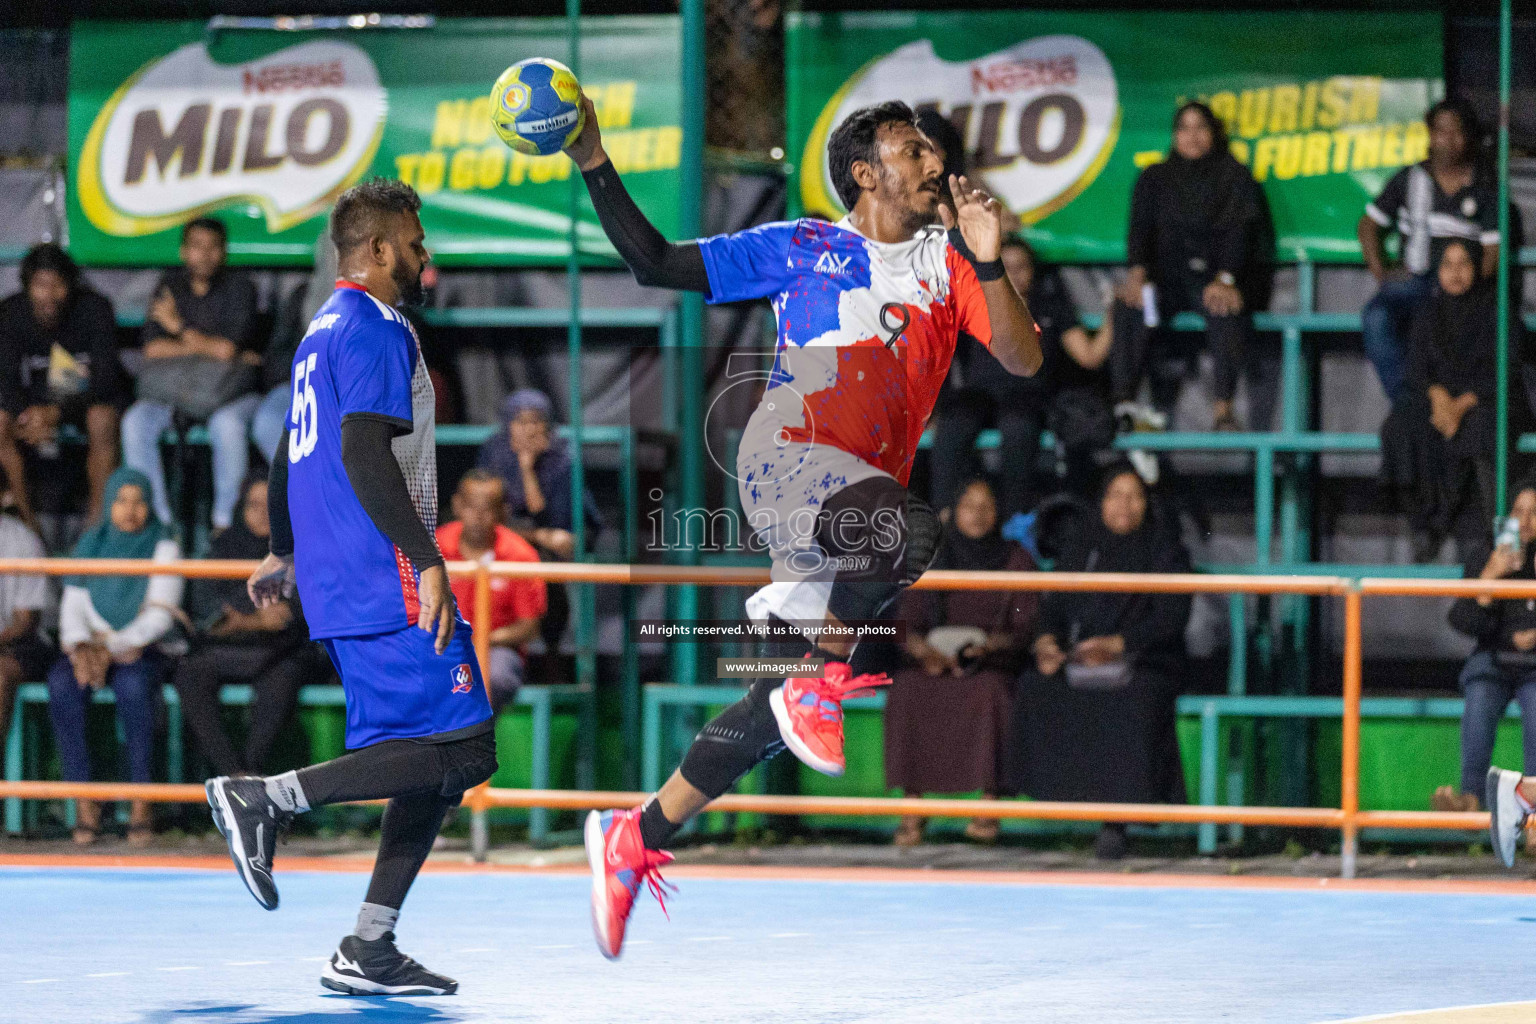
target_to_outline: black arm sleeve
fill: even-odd
[[[270,552],[279,557],[289,557],[295,552],[288,501],[288,431],[280,432],[280,440],[269,471],[268,490],[268,510],[270,525]]]
[[[603,229],[640,284],[709,294],[709,282],[701,251],[696,241],[679,244],[670,243],[648,220],[632,199],[610,160],[582,174]]]
[[[406,482],[392,450],[391,441],[401,431],[396,420],[353,412],[343,419],[341,433],[343,467],[361,505],[378,528],[411,562],[418,571],[445,563],[435,541],[416,512]]]

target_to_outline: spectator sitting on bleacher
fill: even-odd
[[[266,774],[271,746],[296,706],[300,686],[326,681],[332,674],[327,656],[310,640],[297,596],[256,610],[242,579],[193,579],[188,588],[187,609],[193,648],[178,664],[173,679],[181,699],[184,718],[215,775]],[[242,492],[240,517],[211,543],[209,558],[260,560],[269,552],[268,484],[263,477],[251,477]],[[239,752],[221,723],[220,687],[227,683],[249,683],[252,687],[251,725]]]
[[[1429,133],[1429,158],[1395,173],[1356,225],[1363,258],[1379,289],[1362,310],[1362,344],[1389,401],[1395,403],[1405,392],[1408,354],[1408,326],[1421,305],[1430,297],[1442,246],[1453,237],[1475,241],[1483,246],[1479,276],[1491,278],[1497,267],[1499,241],[1496,182],[1476,158],[1479,130],[1473,110],[1463,99],[1447,98],[1433,105],[1424,117]],[[1384,236],[1395,231],[1400,235],[1401,266],[1389,268],[1383,246]]]
[[[539,562],[539,556],[533,546],[502,523],[505,516],[505,485],[501,478],[488,470],[474,469],[464,475],[451,501],[455,520],[438,527],[437,543],[446,560]],[[546,584],[541,580],[491,577],[490,664],[489,688],[493,711],[498,712],[512,701],[525,680],[525,645],[540,635],[540,624],[547,607]],[[461,615],[472,617],[475,613],[475,580],[470,577],[456,577],[451,583]]]
[[[0,574],[0,746],[11,730],[16,689],[21,683],[41,680],[57,656],[57,652],[40,632],[40,614],[49,604],[49,587],[45,576],[31,574]],[[8,511],[0,514],[0,559],[45,557],[42,541],[21,520]]]
[[[166,486],[159,441],[179,410],[189,421],[205,420],[212,452],[213,480],[212,526],[216,532],[231,526],[249,461],[248,427],[260,400],[259,352],[254,351],[257,304],[256,290],[250,280],[226,269],[227,229],[218,221],[200,217],[183,228],[180,252],[183,266],[166,271],[157,285],[142,334],[144,362],[137,385],[139,399],[127,410],[122,423],[124,462],[145,474],[151,484],[154,513],[166,525],[174,521]],[[187,394],[190,388],[204,393]]]
[[[535,389],[521,389],[506,396],[499,409],[499,429],[480,447],[477,465],[501,477],[506,486],[507,524],[523,538],[533,544],[542,561],[570,561],[574,554],[572,475],[568,442],[553,433],[553,405],[548,397]],[[556,655],[569,615],[569,599],[563,585],[547,587],[548,607],[540,630],[547,654]],[[583,495],[588,545],[603,524],[590,492]]]
[[[270,465],[286,427],[287,418],[292,402],[291,378],[293,358],[318,310],[333,295],[338,274],[336,249],[327,231],[320,231],[314,246],[314,266],[308,278],[291,290],[278,309],[269,341],[262,360],[263,385],[268,390],[251,418],[250,435],[252,441]]]
[[[884,757],[886,785],[913,797],[928,793],[982,793],[991,798],[1005,792],[1006,757],[1016,680],[1027,658],[1038,602],[1034,593],[1001,591],[910,591],[901,598],[900,617],[907,622],[906,664],[896,672],[885,710]],[[974,571],[1032,571],[1037,567],[1026,550],[1000,536],[998,506],[989,483],[977,478],[961,492],[931,568]],[[901,820],[894,840],[899,847],[920,843],[925,818],[910,815]],[[966,826],[967,837],[986,843],[997,838],[999,822],[994,818],[975,818]]]
[[[1179,340],[1165,329],[1179,311],[1203,313],[1214,364],[1214,427],[1219,430],[1242,429],[1232,405],[1252,324],[1252,312],[1267,305],[1272,284],[1274,232],[1267,201],[1250,171],[1231,154],[1225,128],[1206,105],[1192,101],[1180,107],[1174,121],[1173,144],[1165,159],[1142,170],[1133,190],[1127,240],[1128,273],[1113,305],[1115,341],[1109,358],[1115,401],[1128,417],[1148,368],[1153,372],[1153,404],[1165,413],[1177,399],[1178,377],[1166,378],[1151,348],[1173,345]]]
[[[1476,648],[1465,663],[1458,680],[1466,703],[1461,722],[1461,773],[1459,791],[1443,785],[1433,794],[1432,805],[1436,810],[1477,811],[1491,760],[1498,725],[1512,699],[1520,702],[1525,772],[1536,772],[1536,610],[1527,599],[1460,598],[1452,605],[1448,620],[1453,627],[1476,641]],[[1536,580],[1533,557],[1536,553],[1536,479],[1517,486],[1509,514],[1518,520],[1518,541],[1496,546],[1486,532],[1479,549],[1465,562],[1465,578]]]
[[[31,490],[24,470],[25,458],[16,441],[26,444],[33,455],[55,465],[59,457],[58,430],[65,423],[84,431],[87,441],[86,467],[89,486],[88,519],[93,522],[100,516],[103,489],[118,460],[118,428],[128,396],[119,361],[115,316],[110,302],[81,281],[79,268],[68,254],[56,244],[44,243],[29,249],[19,268],[23,291],[0,302],[0,463],[7,475],[15,506],[22,519],[34,523]]]
[[[1455,535],[1463,557],[1481,542],[1493,512],[1497,372],[1496,299],[1491,282],[1479,274],[1481,248],[1476,241],[1455,238],[1443,247],[1439,256],[1437,289],[1412,321],[1407,387],[1382,427],[1382,474],[1399,507],[1409,512],[1414,532],[1415,561],[1434,559],[1445,536]],[[1518,317],[1511,316],[1510,352],[1521,353],[1523,332]]]
[[[1186,594],[1046,593],[1040,603],[1034,668],[1020,680],[1014,733],[1018,760],[1016,790],[1039,800],[1147,803],[1184,802],[1185,794],[1175,731],[1175,703],[1185,661],[1184,636],[1192,602]],[[1079,529],[1071,531],[1055,567],[1058,571],[1114,573],[1185,573],[1191,564],[1173,523],[1155,506],[1142,479],[1127,460],[1106,469],[1100,502]],[[1119,859],[1126,851],[1125,826],[1109,823],[1102,826],[1095,850],[1100,859]]]
[[[93,692],[109,685],[115,693],[117,717],[126,737],[130,782],[149,782],[156,707],[167,661],[160,648],[174,624],[173,610],[181,604],[184,581],[177,576],[90,576],[66,577],[60,613],[60,645],[64,653],[48,673],[49,707],[65,782],[90,781],[91,765],[86,735],[86,716]],[[76,558],[128,558],[172,562],[180,558],[180,548],[149,511],[149,481],[141,472],[125,467],[113,472],[105,490],[106,511],[100,523],[84,533],[70,555]],[[93,801],[79,800],[74,841],[83,845],[96,841],[100,826],[100,807]],[[129,842],[146,846],[152,837],[152,813],[148,802],[134,801],[130,815]]]
[[[1032,379],[1011,375],[974,339],[962,339],[956,355],[965,385],[945,396],[936,415],[932,468],[934,507],[948,508],[956,502],[961,484],[979,471],[975,448],[977,436],[989,421],[999,428],[999,511],[1003,521],[1032,507],[1050,491],[1037,480],[1041,429],[1048,426],[1065,456],[1068,489],[1085,490],[1092,487],[1092,454],[1113,444],[1114,426],[1108,398],[1108,377],[1102,368],[1112,345],[1113,320],[1108,316],[1097,334],[1090,334],[1079,322],[1075,308],[1056,268],[1041,264],[1023,238],[1011,235],[1003,244],[1001,258],[1010,280],[1023,296],[1040,331],[1044,365]]]

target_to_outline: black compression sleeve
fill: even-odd
[[[279,443],[269,472],[268,491],[268,510],[270,525],[270,552],[280,557],[290,557],[295,550],[288,501],[288,433],[285,429],[280,435]]]
[[[411,562],[417,571],[445,563],[435,541],[416,512],[404,477],[392,450],[391,441],[400,431],[397,420],[354,413],[343,418],[341,433],[343,467],[360,503],[376,526]]]
[[[709,282],[702,255],[697,242],[671,244],[648,220],[632,199],[610,160],[596,168],[582,173],[603,229],[640,284],[650,286],[709,293]]]

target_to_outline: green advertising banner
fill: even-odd
[[[84,262],[142,265],[175,263],[180,225],[208,213],[229,224],[231,261],[244,264],[306,262],[335,196],[367,175],[399,176],[421,192],[428,245],[442,264],[551,264],[567,258],[572,164],[565,154],[532,158],[509,150],[491,131],[486,102],[492,83],[507,66],[531,55],[567,59],[567,22],[553,18],[444,20],[429,28],[314,32],[227,30],[209,34],[203,22],[81,22],[72,29],[68,109],[70,153],[69,227],[72,252]],[[679,21],[671,15],[582,20],[583,86],[595,103],[606,145],[640,206],[663,231],[676,231],[681,106]],[[582,189],[577,236],[583,253],[613,254]]]
[[[1162,158],[1170,146],[1172,113],[1187,99],[1203,99],[1228,126],[1235,155],[1250,167],[1270,197],[1282,260],[1358,261],[1355,225],[1365,205],[1397,169],[1425,158],[1429,138],[1421,114],[1442,92],[1441,16],[1434,13],[1097,13],[1022,11],[980,13],[867,12],[834,14],[791,13],[786,24],[789,140],[799,169],[798,203],[805,213],[842,214],[824,161],[828,133],[849,111],[888,98],[936,108],[954,121],[964,137],[971,165],[1020,219],[1027,235],[1047,259],[1085,262],[1122,260],[1130,193],[1139,169]]]

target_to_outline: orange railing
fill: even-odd
[[[932,571],[919,580],[917,589],[970,590],[1284,594],[1341,597],[1344,603],[1343,702],[1340,808],[1311,808],[1068,803],[1030,801],[778,796],[727,793],[711,805],[713,810],[791,815],[822,814],[861,816],[997,817],[1009,819],[1233,824],[1340,829],[1343,875],[1353,877],[1361,827],[1476,830],[1487,827],[1486,813],[1362,811],[1359,806],[1360,715],[1362,683],[1361,607],[1367,595],[1521,598],[1536,599],[1536,582],[1463,580],[1383,579],[1352,580],[1331,576],[1159,575],[1067,573],[995,573]],[[476,578],[471,623],[489,623],[491,577],[536,578],[553,581],[638,585],[679,584],[750,586],[769,581],[766,569],[573,563],[498,563],[450,562],[449,574]],[[239,578],[250,574],[256,563],[212,560],[165,563],[124,560],[0,559],[0,573],[135,575],[173,574],[189,578]],[[201,785],[25,782],[0,783],[0,798],[38,799],[95,798],[197,803],[204,799]],[[635,806],[645,795],[626,792],[519,790],[480,787],[465,800],[478,817],[488,808],[608,809]],[[483,669],[487,666],[489,628],[476,628],[476,647]]]

